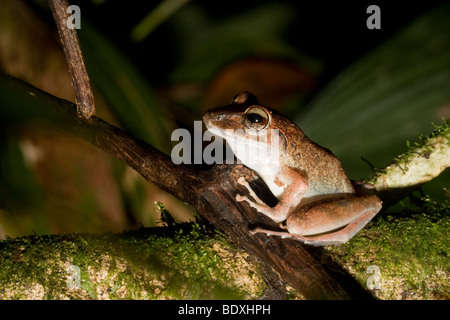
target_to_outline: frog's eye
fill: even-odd
[[[249,113],[247,116],[247,118],[252,124],[259,123],[263,122],[264,118],[259,114],[255,113]]]
[[[265,129],[268,125],[269,123],[270,117],[266,110],[260,107],[251,107],[246,111],[245,116],[245,123],[247,127],[252,129],[259,130]]]

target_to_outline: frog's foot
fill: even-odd
[[[271,210],[271,207],[268,206],[264,203],[258,201],[262,201],[258,198],[258,200],[254,199],[258,202],[253,201],[246,196],[245,196],[238,194],[236,196],[236,200],[239,202],[243,202],[243,201],[247,202],[250,206],[256,209],[257,211],[265,214],[266,212]]]
[[[250,196],[255,200],[253,201],[246,196],[238,194],[236,196],[236,201],[240,202],[246,201],[250,206],[254,208],[259,212],[265,215],[275,221],[279,223],[286,220],[287,215],[290,208],[286,206],[282,206],[281,207],[279,203],[276,207],[270,207],[259,198],[252,189],[249,184],[243,176],[238,179],[238,183],[246,187],[249,192]]]
[[[267,206],[256,194],[250,186],[248,182],[246,181],[244,177],[240,177],[239,179],[238,177],[238,183],[244,186],[248,191],[250,195],[256,202],[258,204],[262,206]],[[247,197],[237,194],[236,199],[238,202],[246,201],[250,203],[250,201]]]
[[[245,179],[243,176],[238,179],[238,183],[244,186],[248,191],[250,195],[254,200],[255,201],[253,201],[246,196],[245,196],[238,194],[236,195],[236,199],[239,203],[244,201],[248,202],[250,206],[254,208],[258,211],[263,213],[270,209],[270,207],[263,202],[256,194],[252,189],[249,184]]]
[[[263,233],[267,235],[268,236],[279,236],[282,238],[292,238],[292,235],[287,231],[277,231],[260,228],[256,228],[251,230],[250,229],[250,234],[254,235],[258,233]]]

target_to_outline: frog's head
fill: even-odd
[[[205,124],[210,132],[226,140],[236,156],[240,160],[249,167],[257,171],[263,166],[274,164],[280,157],[284,153],[286,144],[286,138],[283,127],[283,122],[286,118],[273,109],[259,105],[257,98],[252,94],[248,92],[244,92],[234,97],[232,104],[224,107],[216,108],[209,110],[203,118]]]
[[[251,92],[245,92],[235,96],[230,105],[225,106],[208,110],[203,119],[206,126],[211,132],[223,138],[226,138],[226,131],[237,131],[232,135],[244,135],[256,139],[265,135],[271,130],[278,130],[285,140],[286,138],[285,129],[296,125],[276,110],[265,106],[260,105],[256,97]]]

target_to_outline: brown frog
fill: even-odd
[[[244,178],[240,177],[237,181],[246,188],[253,200],[246,196],[237,194],[236,200],[240,202],[244,201],[257,210],[279,224],[282,230],[270,230],[259,228],[252,230],[252,234],[261,233],[296,239],[305,243],[318,246],[333,244],[338,245],[347,241],[357,233],[378,213],[382,206],[380,199],[376,196],[372,185],[350,181],[343,169],[339,160],[328,150],[311,141],[298,126],[277,111],[259,104],[255,96],[247,91],[234,97],[232,105],[209,110],[203,118],[206,126],[212,133],[225,139],[238,159],[245,165],[257,172],[279,201],[274,207],[269,206],[258,197]]]

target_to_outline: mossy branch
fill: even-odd
[[[393,162],[386,167],[379,170],[371,177],[366,181],[374,184],[380,196],[386,205],[394,203],[400,200],[413,190],[436,177],[443,172],[446,168],[450,167],[450,120],[444,120],[444,124],[436,127],[430,135],[425,137],[421,136],[418,141],[412,145],[408,142],[409,148],[407,152],[396,157]]]
[[[0,242],[0,300],[11,299],[186,299],[197,299],[260,298],[267,292],[273,292],[265,284],[262,266],[253,259],[249,259],[245,251],[235,249],[226,242],[224,236],[200,223],[184,223],[172,227],[144,228],[119,234],[104,234],[98,235],[78,234],[40,236],[31,236]]]

